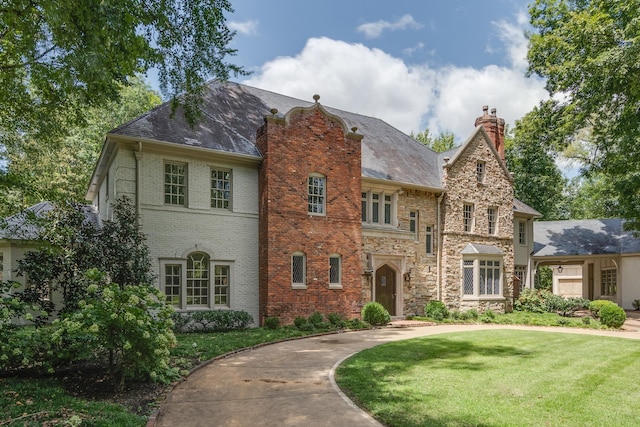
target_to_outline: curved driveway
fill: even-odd
[[[640,339],[640,333],[635,329],[617,332],[561,328],[544,328],[497,325],[440,325],[434,326],[399,328],[387,328],[325,335],[274,344],[242,352],[213,362],[192,373],[185,381],[176,386],[161,406],[157,415],[149,420],[149,425],[162,426],[329,426],[340,427],[381,426],[378,422],[357,407],[342,394],[333,380],[333,369],[345,358],[364,349],[388,342],[444,333],[486,329],[524,329],[611,336]]]

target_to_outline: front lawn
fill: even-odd
[[[336,373],[337,382],[346,393],[383,423],[390,426],[595,426],[599,425],[636,426],[640,424],[638,404],[640,397],[640,342],[627,339],[533,331],[493,330],[446,334],[386,344],[359,353],[343,363]]]

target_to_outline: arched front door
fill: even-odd
[[[376,270],[375,297],[376,301],[382,305],[387,310],[391,316],[395,316],[396,312],[395,310],[396,302],[396,274],[394,270],[387,265],[385,265]]]

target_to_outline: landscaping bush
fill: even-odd
[[[444,303],[440,301],[434,300],[428,302],[425,306],[425,317],[427,317],[439,321],[443,320],[449,316],[449,312]]]
[[[570,317],[574,315],[575,311],[588,308],[591,301],[581,298],[567,298],[553,294],[547,295],[544,305],[547,312],[555,312],[564,317]]]
[[[612,305],[617,305],[611,301],[607,300],[593,300],[589,305],[589,310],[591,313],[595,318],[599,318],[599,313],[601,309],[605,306]]]
[[[610,303],[612,304],[607,304],[601,307],[599,311],[599,315],[600,323],[606,326],[614,328],[620,328],[624,323],[626,319],[626,314],[624,310],[615,303]]]
[[[278,328],[280,324],[280,318],[276,316],[273,316],[265,318],[264,323],[265,327],[266,327],[273,330]]]
[[[633,300],[632,305],[635,311],[636,309],[636,311],[640,310],[640,299],[635,299],[637,300]]]
[[[318,328],[324,326],[324,317],[322,313],[318,312],[314,312],[308,319],[308,323],[314,327]]]
[[[327,315],[327,319],[331,325],[332,325],[339,328],[343,328],[347,325],[342,315],[338,313],[331,313]]]
[[[391,318],[388,312],[380,303],[374,302],[369,302],[363,307],[362,312],[362,316],[363,320],[371,325],[384,325],[390,322]]]
[[[547,311],[546,301],[549,296],[553,295],[550,291],[544,290],[524,289],[514,304],[514,309],[517,311],[523,311],[535,313],[542,313]]]
[[[491,323],[496,317],[495,313],[490,309],[485,310],[480,317],[480,321],[484,323]]]
[[[294,325],[299,329],[305,331],[305,330],[309,330],[313,328],[313,326],[309,324],[307,318],[302,316],[297,316],[294,320]]]

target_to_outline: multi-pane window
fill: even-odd
[[[409,231],[415,233],[416,233],[417,227],[417,212],[415,211],[410,211],[409,214]]]
[[[227,265],[214,265],[213,270],[214,271],[213,276],[213,289],[214,305],[223,305],[228,306],[229,302],[229,291],[230,271],[230,267]]]
[[[502,271],[501,267],[502,263],[500,260],[480,259],[475,259],[471,260],[463,260],[463,293],[465,296],[486,297],[500,297],[502,294]]]
[[[478,183],[482,183],[484,182],[485,172],[485,168],[486,164],[483,162],[477,162],[476,167],[476,173],[477,181]]]
[[[389,226],[395,223],[395,219],[396,211],[395,206],[396,200],[394,194],[376,193],[367,191],[361,193],[361,214],[362,222],[367,223]]]
[[[518,224],[518,238],[519,244],[524,245],[528,244],[527,243],[526,222],[524,221],[519,221]]]
[[[500,295],[500,261],[480,260],[479,263],[479,295]]]
[[[527,266],[525,265],[515,265],[514,268],[514,274],[518,279],[520,283],[520,291],[523,291],[526,285],[526,276]]]
[[[488,232],[488,234],[492,235],[496,234],[497,209],[497,208],[493,207],[489,207],[487,210]]]
[[[211,207],[221,209],[229,209],[230,205],[231,191],[231,171],[222,169],[211,169]]]
[[[465,232],[471,232],[473,229],[473,214],[474,208],[473,204],[469,204],[465,203],[463,206],[463,228]]]
[[[617,272],[615,268],[607,268],[601,270],[601,296],[616,296],[617,292]]]
[[[186,165],[174,163],[165,163],[164,168],[164,200],[166,204],[185,206],[187,185],[186,187]]]
[[[209,303],[209,258],[206,254],[197,252],[190,254],[187,258],[186,296],[186,304],[189,306],[207,306]]]
[[[329,286],[341,286],[341,255],[334,254],[329,257]]]
[[[292,255],[291,269],[292,283],[293,286],[300,286],[298,287],[306,286],[306,257],[302,252],[297,252]]]
[[[326,179],[324,176],[316,175],[312,175],[308,177],[308,213],[318,215],[325,215],[326,186]]]
[[[164,273],[165,285],[164,292],[166,296],[166,303],[170,305],[179,307],[181,303],[182,275],[182,265],[178,264],[165,264]]]
[[[426,226],[425,231],[426,229],[426,253],[429,254],[433,254],[433,226],[429,225],[430,226]]]

